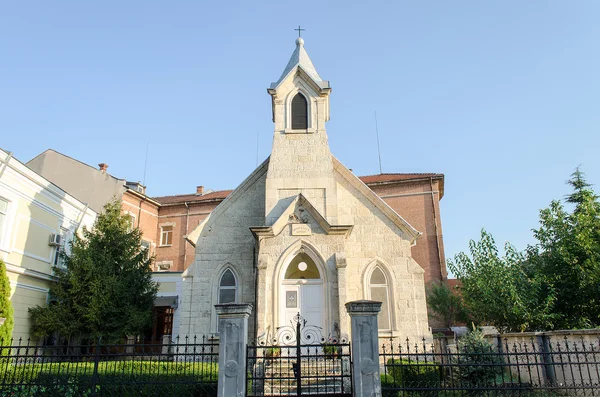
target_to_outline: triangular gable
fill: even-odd
[[[297,73],[301,73],[304,75],[305,79],[309,81],[314,84],[314,88],[318,91],[329,88],[329,83],[330,82],[315,78],[306,68],[299,64],[300,65],[296,65],[285,74],[281,79],[276,82],[271,84],[270,89],[275,90],[288,79],[288,77],[292,76]]]
[[[185,236],[186,240],[195,247],[198,240],[201,236],[202,232],[210,219],[218,217],[234,203],[246,191],[259,179],[267,172],[270,158],[270,156],[259,166],[230,194],[189,234]]]
[[[409,236],[413,244],[422,233],[418,231],[395,211],[382,199],[365,184],[355,175],[339,161],[336,157],[332,155],[334,169],[347,181],[362,194],[378,209],[385,215],[401,230]]]
[[[328,235],[343,235],[348,237],[353,227],[352,225],[331,225],[327,220],[301,192],[292,201],[275,222],[270,227],[266,226],[252,227],[250,228],[255,236],[274,236],[279,234],[285,226],[287,226],[290,222],[290,216],[294,214],[297,206],[301,205],[319,225],[324,232]]]

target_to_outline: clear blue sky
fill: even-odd
[[[235,188],[256,166],[257,133],[260,161],[269,154],[272,139],[271,104],[266,88],[279,77],[293,50],[297,24],[304,26],[305,46],[321,76],[332,83],[331,120],[327,126],[332,152],[359,176],[378,173],[373,111],[378,113],[383,172],[437,172],[446,174],[446,194],[442,201],[442,220],[447,257],[467,249],[468,239],[477,238],[483,226],[501,243],[508,240],[521,249],[533,241],[530,230],[537,226],[539,210],[570,191],[564,182],[579,164],[600,192],[600,2],[596,0],[558,1],[272,1],[6,1],[0,4],[0,147],[14,152],[16,157],[25,162],[49,147],[93,165],[107,161],[111,174],[131,180],[143,180],[146,143],[150,145],[146,180],[149,195],[192,193],[198,184],[214,189]]]

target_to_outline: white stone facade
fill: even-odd
[[[250,317],[250,336],[268,335],[287,321],[287,314],[294,310],[310,312],[326,334],[349,334],[350,321],[344,306],[347,302],[373,298],[372,293],[384,298],[385,320],[380,317],[380,336],[394,336],[413,339],[431,336],[428,328],[423,269],[411,258],[411,246],[420,234],[415,230],[335,158],[330,154],[325,124],[329,119],[329,83],[320,79],[300,40],[284,75],[268,90],[273,100],[274,139],[271,156],[260,166],[188,237],[196,245],[196,261],[184,274],[184,292],[180,309],[181,333],[191,335],[217,333],[217,320],[214,304],[221,303],[219,284],[223,273],[229,268],[236,277],[235,303],[253,303],[254,311]],[[307,99],[307,129],[291,130],[292,99],[300,93]],[[312,267],[305,276],[298,276],[295,268],[300,260]],[[370,278],[379,269],[377,282]]]

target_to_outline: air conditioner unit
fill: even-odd
[[[63,244],[63,236],[59,234],[51,234],[49,238],[49,245],[52,246],[62,246]]]

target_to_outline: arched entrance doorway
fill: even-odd
[[[293,319],[298,313],[311,325],[323,328],[325,324],[325,307],[323,285],[323,278],[319,269],[312,258],[306,252],[299,252],[289,263],[282,277],[279,298],[279,326],[290,325]]]

